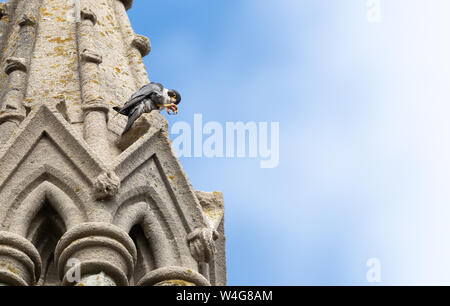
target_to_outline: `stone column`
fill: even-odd
[[[8,7],[7,3],[3,2],[1,2],[0,5],[0,47],[3,46],[3,40],[5,39],[7,26],[8,26],[10,15],[9,17]]]
[[[17,286],[31,286],[39,279],[41,271],[41,261],[39,253],[31,242],[21,236],[8,232],[0,232],[0,283],[4,285]]]
[[[97,22],[96,14],[86,6],[87,1],[82,1],[81,19],[77,26],[77,34],[78,48],[80,63],[80,78],[82,98],[83,103],[82,107],[85,116],[84,123],[84,137],[86,141],[102,160],[107,161],[109,158],[109,151],[107,121],[107,115],[109,111],[109,107],[105,102],[102,96],[100,71],[99,66],[103,61],[102,56],[93,49],[95,45],[95,33],[94,28]]]
[[[32,52],[34,48],[34,43],[36,36],[37,20],[39,17],[39,12],[40,0],[28,0],[20,3],[18,9],[21,13],[18,21],[19,29],[17,44],[14,55],[6,59],[5,73],[9,76],[1,105],[0,120],[0,144],[5,144],[19,124],[26,117],[26,111],[23,105],[23,101],[26,93],[28,72]],[[2,12],[6,12],[5,7]]]
[[[7,1],[3,0],[0,3],[0,50],[3,50],[3,52],[0,52],[0,60],[3,61],[3,56],[5,52],[5,47],[8,40],[9,34],[13,25],[13,21],[16,9],[18,5],[18,0],[11,0]]]
[[[133,274],[137,254],[135,246],[129,235],[116,226],[106,223],[83,223],[67,232],[59,241],[55,251],[55,261],[57,264],[59,275],[62,280],[62,284],[67,286],[74,285],[82,286],[89,285],[93,283],[98,284],[123,286],[127,286]],[[100,283],[94,283],[99,279]],[[76,279],[77,274],[80,279]]]

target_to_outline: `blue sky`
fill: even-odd
[[[368,23],[366,0],[145,0],[137,0],[129,13],[135,32],[151,37],[153,51],[145,60],[151,80],[179,90],[183,97],[180,114],[169,118],[171,125],[178,121],[193,122],[194,114],[202,113],[204,121],[230,122],[280,122],[280,165],[274,169],[260,169],[258,159],[185,158],[181,160],[195,188],[208,191],[222,190],[225,197],[229,285],[366,285],[367,259],[377,258],[381,264],[382,284],[448,284],[450,280],[449,246],[450,194],[449,87],[450,67],[449,2],[445,0],[381,0],[381,23]]]

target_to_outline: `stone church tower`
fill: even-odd
[[[226,285],[226,275],[223,200],[221,193],[195,192],[171,147],[167,122],[162,114],[154,113],[142,116],[126,136],[120,137],[126,118],[113,114],[112,107],[122,105],[136,90],[149,81],[142,57],[150,53],[150,39],[134,33],[126,12],[132,5],[133,0],[11,0],[0,3],[0,242],[0,283],[4,285],[145,285]]]

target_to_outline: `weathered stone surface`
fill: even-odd
[[[214,256],[210,256],[208,264],[209,272],[209,278],[211,282],[216,285],[227,285],[226,268],[226,255],[225,244],[226,244],[224,232],[224,203],[223,194],[220,192],[210,192],[196,191],[196,195],[199,201],[203,211],[208,221],[209,227],[214,234]],[[199,248],[194,248],[195,250]]]
[[[149,38],[141,35],[135,35],[135,37],[132,42],[133,47],[137,48],[140,52],[142,57],[144,57],[148,55],[151,51],[151,43]]]
[[[209,227],[214,230],[217,230],[224,216],[224,200],[222,192],[210,192],[196,191],[196,195],[199,201],[203,211],[205,214],[209,222]]]
[[[7,3],[3,2],[1,3],[0,4],[0,18],[4,18],[2,17],[7,16]]]
[[[200,263],[209,263],[213,258],[215,254],[216,250],[214,241],[218,239],[218,233],[210,228],[198,228],[188,235],[187,239],[190,249],[192,256]]]
[[[87,276],[81,279],[82,280],[75,285],[78,286],[96,286],[94,287],[103,286],[109,287],[113,286],[116,286],[114,280],[104,273],[102,271],[101,273],[94,275]]]
[[[107,199],[113,197],[119,193],[120,185],[120,180],[115,173],[111,172],[106,172],[97,177],[94,183],[95,196],[97,200],[102,200]]]
[[[192,270],[181,267],[171,266],[154,270],[142,278],[138,284],[140,286],[208,286],[209,284],[208,280],[198,273]]]
[[[5,73],[8,74],[9,74],[13,71],[18,70],[25,72],[27,71],[27,68],[26,59],[22,58],[10,57],[6,59]]]
[[[142,116],[126,136],[120,136],[127,119],[111,111],[113,106],[122,105],[136,90],[149,81],[142,58],[151,51],[150,39],[133,32],[126,12],[132,5],[132,0],[80,0],[80,13],[75,12],[75,2],[64,0],[11,0],[6,4],[0,4],[0,98],[0,285],[37,285],[124,286],[128,285],[185,286],[226,285],[226,275],[223,198],[221,194],[195,191],[173,151],[168,136],[168,123],[162,114],[155,113]]]

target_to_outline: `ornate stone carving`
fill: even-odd
[[[81,56],[82,60],[86,62],[89,62],[97,64],[101,64],[103,60],[101,55],[98,54],[90,50],[86,49],[82,51]]]
[[[97,177],[94,183],[95,197],[98,200],[102,200],[107,199],[113,197],[118,194],[120,187],[120,179],[114,172],[110,171],[104,173]]]
[[[211,261],[215,254],[216,250],[214,241],[218,238],[218,234],[216,231],[209,228],[198,228],[188,235],[187,239],[192,256],[199,262],[203,262],[207,263]]]
[[[25,14],[20,18],[19,22],[18,22],[21,27],[32,26],[33,28],[36,24],[36,17],[30,14]]]
[[[97,17],[95,13],[89,9],[87,8],[83,8],[85,9],[82,9],[80,14],[82,19],[85,20],[90,20],[94,26],[97,22]]]
[[[14,71],[19,70],[25,72],[27,72],[27,63],[26,59],[22,58],[14,57],[10,57],[6,59],[5,73],[8,74],[9,74]]]
[[[135,35],[135,36],[132,42],[132,46],[139,50],[139,53],[140,51],[142,57],[144,57],[148,55],[151,51],[151,43],[149,38],[141,35]]]

